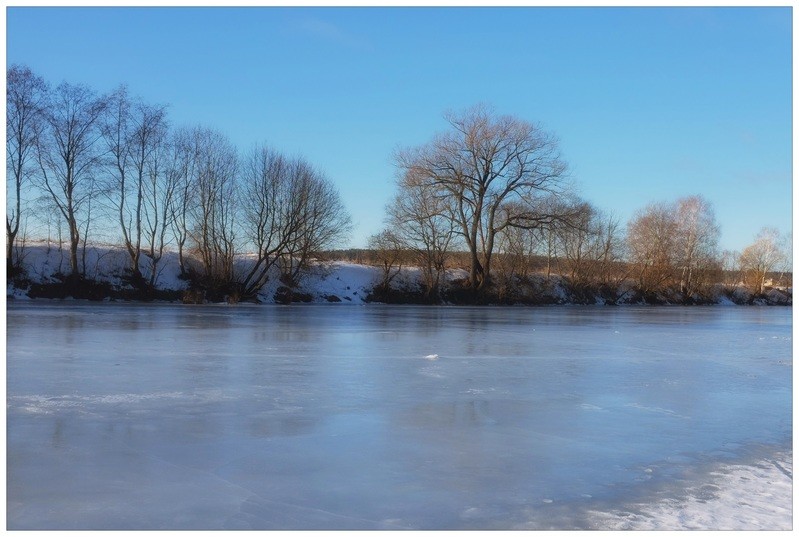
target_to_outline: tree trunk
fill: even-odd
[[[10,278],[14,272],[13,248],[16,236],[16,232],[7,226],[7,278]]]
[[[71,233],[70,244],[70,262],[71,276],[75,277],[80,276],[79,264],[78,262],[79,234],[77,227],[74,223],[70,225],[74,227]]]

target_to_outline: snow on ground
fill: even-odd
[[[328,297],[336,297],[347,303],[362,304],[380,277],[379,270],[375,267],[343,262],[333,262],[316,265],[312,272],[304,277],[300,284],[300,290],[310,294],[314,297],[314,302],[329,302]]]
[[[23,264],[31,281],[38,283],[50,283],[56,281],[55,275],[69,273],[69,256],[68,245],[59,246],[58,242],[48,241],[34,241],[27,244],[23,251]],[[122,284],[120,276],[130,263],[129,255],[123,248],[103,244],[87,245],[85,252],[85,263],[83,259],[83,248],[79,249],[79,257],[88,278],[118,285]],[[159,289],[181,290],[186,288],[186,282],[179,278],[180,272],[177,252],[167,251],[156,265],[157,276],[156,285]],[[142,254],[139,265],[144,276],[149,278],[151,270],[149,258]]]
[[[309,273],[302,274],[295,292],[310,295],[313,303],[363,304],[374,287],[381,279],[383,271],[378,267],[338,261],[314,263]],[[35,283],[51,283],[57,281],[56,274],[69,272],[69,254],[65,244],[62,249],[57,242],[37,241],[28,243],[24,249],[23,262],[29,279]],[[86,247],[85,275],[89,278],[110,283],[121,288],[125,285],[122,278],[130,262],[128,254],[124,249],[108,245],[99,244]],[[156,288],[163,290],[183,290],[187,288],[187,281],[181,279],[177,252],[165,252],[157,267]],[[282,286],[277,268],[273,267],[266,284],[259,293],[258,298],[262,303],[275,303],[275,292]],[[400,287],[412,289],[421,283],[421,271],[415,267],[404,267],[393,283]],[[248,253],[237,256],[234,265],[234,269],[244,274],[251,266],[254,257]],[[25,290],[8,285],[6,297],[23,299],[27,298]],[[142,254],[140,269],[145,278],[149,278],[151,270],[149,258]],[[446,273],[447,280],[465,278],[466,272],[462,270],[453,270]]]
[[[310,296],[310,302],[320,303],[363,304],[376,284],[380,282],[383,275],[380,267],[338,261],[320,262],[312,263],[311,271],[302,275],[295,292]],[[58,281],[55,275],[69,273],[69,258],[68,245],[52,241],[29,241],[22,252],[22,263],[26,270],[28,279],[34,283],[54,283]],[[91,245],[78,251],[82,269],[87,278],[108,283],[121,289],[126,287],[123,277],[130,263],[128,252],[119,246],[104,244]],[[533,275],[533,284],[520,286],[521,295],[530,294],[529,298],[547,303],[568,303],[572,300],[560,276]],[[161,290],[184,291],[189,283],[180,277],[178,252],[166,251],[158,263],[155,287]],[[397,290],[417,291],[423,283],[423,274],[419,267],[402,267],[401,272],[392,279],[391,286]],[[258,294],[259,302],[276,303],[275,294],[282,285],[277,267],[272,267],[268,282]],[[791,289],[787,293],[771,290],[766,298],[758,299],[757,304],[789,304]],[[254,264],[254,254],[240,254],[234,259],[234,270],[245,275]],[[461,269],[447,269],[443,279],[447,282],[467,279],[468,271]],[[144,277],[149,280],[152,268],[150,260],[143,251],[139,266]],[[7,286],[7,298],[27,299],[26,290]],[[738,296],[735,302],[745,303],[752,295],[742,287],[734,291]],[[632,294],[629,284],[622,284],[619,290],[622,296]],[[735,303],[719,293],[719,303],[726,305]],[[605,300],[598,295],[595,299],[596,304],[604,304]]]
[[[381,275],[377,267],[341,262],[317,263],[309,274],[303,275],[297,291],[312,295],[312,302],[331,302],[330,297],[336,297],[343,303],[362,304]],[[69,272],[69,256],[66,245],[60,249],[57,242],[39,241],[28,243],[24,249],[23,262],[29,279],[36,283],[49,283],[57,281],[54,275]],[[116,247],[98,244],[86,248],[85,274],[88,278],[107,282],[120,287],[124,285],[122,276],[130,261],[126,251]],[[165,252],[157,267],[156,287],[163,290],[186,290],[187,282],[181,279],[177,252]],[[275,269],[270,274],[270,279],[258,295],[262,302],[273,303],[276,290],[283,284],[279,281],[279,272]],[[252,256],[246,254],[236,257],[235,268],[243,272],[248,269]],[[27,298],[24,290],[8,285],[6,297]],[[145,278],[149,278],[151,270],[149,258],[142,254],[140,268]],[[414,280],[416,275],[410,274],[407,279]]]
[[[592,512],[593,528],[607,530],[792,530],[792,453],[778,453],[773,457],[750,464],[738,464],[719,466],[708,474],[706,481],[690,487],[678,498],[664,498],[652,504],[632,504],[623,509],[606,512]]]

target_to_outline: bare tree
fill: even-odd
[[[496,258],[494,264],[494,278],[499,298],[503,299],[518,289],[519,284],[527,280],[532,270],[531,257],[533,250],[538,243],[537,230],[533,230],[513,227],[507,227],[498,234]]]
[[[391,282],[400,274],[405,256],[404,244],[400,237],[391,229],[385,229],[380,232],[370,237],[368,243],[369,249],[373,251],[381,268],[381,282],[375,287],[385,292],[389,290]]]
[[[575,212],[574,225],[558,230],[558,240],[564,259],[569,278],[575,287],[585,287],[594,280],[599,259],[599,251],[600,228],[598,211],[587,202],[575,202]]]
[[[672,203],[651,204],[637,213],[628,225],[628,243],[630,258],[638,274],[638,286],[644,294],[669,290],[678,291],[688,300],[718,277],[721,266],[718,251],[719,228],[716,222],[712,206],[705,198],[696,195],[679,199]]]
[[[131,99],[123,85],[109,97],[107,111],[103,122],[102,129],[108,152],[108,196],[117,218],[125,247],[129,255],[131,272],[135,281],[142,281],[140,265],[145,214],[145,194],[154,156],[163,140],[166,127],[165,110],[164,106],[152,106],[144,103],[139,99]]]
[[[421,268],[425,289],[425,298],[429,300],[437,300],[450,246],[456,233],[455,222],[451,217],[451,197],[437,196],[433,185],[409,171],[400,179],[399,192],[388,207],[388,222],[395,235],[407,250],[413,252],[416,264]]]
[[[87,251],[89,234],[92,229],[94,201],[98,193],[98,183],[94,175],[90,175],[86,183],[86,189],[84,209],[83,227],[80,238],[80,242],[81,252],[80,261],[81,267],[80,272],[85,278],[87,275]],[[95,272],[92,278],[96,278],[97,274],[96,269]]]
[[[680,276],[680,289],[683,294],[690,296],[697,292],[708,280],[709,272],[718,270],[719,265],[718,252],[719,227],[716,222],[712,204],[701,196],[691,196],[677,200],[675,209],[676,235],[676,261]]]
[[[146,179],[143,190],[143,206],[144,219],[142,224],[145,247],[144,253],[149,260],[149,284],[151,288],[155,287],[159,272],[158,265],[170,240],[168,232],[172,227],[174,214],[174,205],[181,182],[181,168],[173,165],[180,160],[173,159],[175,149],[170,145],[166,127],[158,130],[156,134],[157,138],[153,140],[154,149],[147,162]]]
[[[169,152],[167,156],[167,173],[170,181],[173,185],[171,204],[169,208],[169,220],[178,252],[178,258],[181,276],[187,276],[189,268],[185,254],[186,246],[189,240],[189,228],[191,221],[190,209],[195,204],[196,192],[194,186],[197,180],[197,171],[199,163],[201,132],[199,128],[192,129],[182,128],[177,131],[170,137],[168,142]]]
[[[621,259],[621,243],[619,235],[619,220],[613,217],[605,215],[587,202],[578,201],[574,205],[572,225],[560,227],[558,234],[560,246],[568,275],[573,285],[578,288],[585,288],[593,284],[607,284],[613,281],[612,275],[615,267]]]
[[[625,238],[618,218],[612,214],[600,214],[597,224],[598,232],[597,242],[599,258],[599,283],[606,285],[617,285],[628,276],[627,270],[623,269]]]
[[[246,243],[257,253],[251,266],[239,279],[242,297],[253,297],[267,283],[271,267],[280,266],[285,278],[295,281],[313,254],[331,246],[351,229],[349,218],[332,184],[302,159],[289,159],[269,148],[262,146],[253,150],[243,162],[241,180],[241,224]]]
[[[763,294],[767,275],[783,262],[785,255],[781,247],[781,240],[779,230],[767,226],[759,232],[754,243],[748,246],[742,251],[740,259],[741,269],[748,284],[758,293]]]
[[[628,224],[627,236],[630,260],[635,265],[638,276],[638,286],[644,294],[662,291],[673,278],[674,274],[674,256],[677,224],[673,210],[668,204],[662,203],[651,204],[637,212]]]
[[[45,124],[42,135],[37,138],[37,154],[41,172],[41,186],[50,196],[66,224],[70,237],[70,268],[72,278],[80,275],[78,252],[81,236],[81,227],[89,218],[83,211],[92,194],[92,175],[99,158],[96,142],[100,135],[98,124],[106,108],[106,99],[97,97],[87,86],[62,83],[49,94],[44,114]]]
[[[237,177],[238,157],[235,149],[224,135],[209,129],[197,129],[194,133],[198,151],[194,155],[196,159],[196,177],[193,185],[196,195],[196,203],[189,208],[192,219],[190,235],[202,264],[204,278],[210,287],[222,289],[231,285],[234,280],[233,268],[236,240],[235,218],[237,195]]]
[[[299,161],[299,180],[296,185],[298,189],[294,195],[299,201],[299,225],[294,239],[289,244],[289,248],[283,257],[283,275],[290,283],[297,283],[300,275],[308,266],[310,259],[319,252],[332,247],[349,234],[351,227],[351,220],[334,186],[326,177],[306,163]]]
[[[551,277],[553,269],[553,264],[557,263],[558,250],[557,229],[553,222],[539,226],[536,234],[540,237],[543,248],[545,252],[546,260],[546,276],[548,279]]]
[[[13,65],[7,70],[7,138],[6,145],[7,157],[6,161],[7,171],[6,185],[7,201],[11,203],[6,212],[7,252],[7,275],[13,274],[15,265],[14,248],[22,217],[22,190],[33,172],[34,154],[38,138],[43,125],[43,109],[48,91],[46,82],[25,66]],[[11,181],[11,196],[8,190]]]
[[[558,153],[557,142],[553,136],[535,125],[510,116],[496,116],[486,107],[475,107],[462,114],[448,114],[446,118],[452,130],[437,136],[429,143],[420,147],[400,152],[396,158],[398,167],[428,185],[436,197],[450,197],[451,217],[470,254],[470,284],[472,289],[480,291],[488,282],[497,233],[509,226],[536,227],[553,216],[540,213],[538,201],[541,196],[560,192],[565,166]],[[512,202],[515,211],[502,210]]]
[[[299,200],[293,196],[297,189],[293,185],[297,176],[297,163],[291,161],[275,151],[265,147],[260,147],[253,150],[244,161],[242,172],[242,224],[244,237],[257,254],[250,269],[240,280],[243,297],[253,297],[267,283],[270,270],[279,263],[280,259],[289,248],[290,243],[298,232],[299,222],[295,215],[299,209]]]

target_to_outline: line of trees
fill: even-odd
[[[731,272],[735,283],[744,280],[758,293],[763,293],[767,274],[778,269],[788,273],[790,242],[771,229],[762,231],[755,242],[741,253],[719,252],[718,243],[720,232],[711,203],[699,195],[684,197],[673,202],[651,204],[636,213],[625,228],[617,217],[603,212],[574,194],[554,136],[540,127],[511,116],[500,116],[482,105],[458,114],[446,114],[449,129],[422,146],[399,151],[394,158],[398,172],[396,195],[387,206],[386,227],[369,240],[384,275],[378,289],[387,292],[404,263],[421,267],[425,299],[439,300],[444,269],[457,265],[458,252],[467,252],[468,277],[463,285],[475,296],[484,293],[500,299],[514,295],[534,274],[563,275],[575,293],[617,292],[623,282],[634,282],[630,291],[647,300],[662,297],[692,301],[706,297],[716,283],[723,283]],[[725,267],[725,258],[734,260]]]
[[[181,273],[204,290],[250,299],[267,283],[271,267],[279,267],[283,279],[296,281],[315,253],[334,247],[348,236],[351,221],[335,187],[323,173],[301,158],[289,158],[262,144],[242,156],[223,134],[205,127],[172,128],[168,120],[166,107],[132,97],[124,86],[109,94],[101,96],[87,86],[63,82],[54,88],[25,66],[14,65],[7,72],[7,267],[9,276],[20,270],[20,233],[30,218],[55,222],[59,237],[66,236],[69,253],[69,280],[74,283],[85,277],[85,249],[89,236],[105,225],[114,228],[129,257],[129,281],[140,287],[155,286],[161,260],[167,247],[177,249]],[[25,195],[36,204],[26,209]],[[251,254],[242,261],[239,253]]]
[[[139,288],[155,288],[165,251],[176,251],[181,274],[200,289],[245,299],[255,297],[277,269],[286,283],[296,282],[313,257],[346,239],[352,224],[336,189],[323,173],[301,158],[288,157],[262,144],[242,155],[223,134],[207,127],[172,127],[165,106],[151,104],[130,95],[124,85],[104,96],[84,85],[63,83],[53,87],[25,66],[14,65],[7,71],[7,267],[9,276],[19,272],[28,222],[43,222],[67,244],[70,281],[81,281],[85,274],[87,239],[109,229],[127,253],[129,281]],[[447,268],[466,268],[468,275],[459,286],[469,301],[487,297],[511,298],[536,275],[562,275],[576,293],[614,292],[624,285],[643,297],[678,296],[689,299],[706,295],[716,282],[745,283],[762,294],[773,271],[790,272],[790,240],[767,228],[741,253],[718,251],[719,229],[711,203],[700,195],[642,207],[626,225],[576,195],[555,136],[538,125],[478,106],[444,116],[449,127],[425,144],[397,151],[393,158],[397,171],[396,193],[386,208],[386,228],[370,238],[369,247],[384,276],[377,289],[387,292],[403,266],[419,267],[425,301],[439,302]]]

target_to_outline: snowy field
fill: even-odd
[[[640,307],[476,308],[378,306],[343,308],[332,306],[178,306],[37,301],[9,303],[7,319],[7,519],[8,529],[790,529],[792,525],[791,309],[787,308]]]

